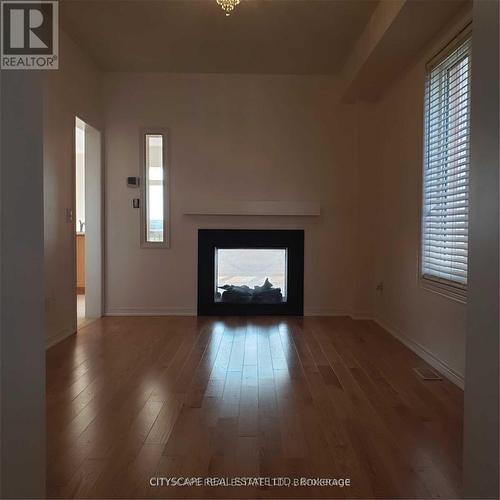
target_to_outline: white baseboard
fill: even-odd
[[[195,309],[187,308],[133,308],[120,307],[116,308],[107,309],[104,315],[107,316],[197,316],[197,312]]]
[[[197,310],[189,308],[130,308],[119,307],[107,309],[104,315],[107,316],[197,316]],[[304,316],[350,316],[350,311],[322,308],[316,309],[306,309],[304,312]]]
[[[336,309],[322,308],[305,308],[304,312],[304,316],[348,316],[350,315],[349,311]]]
[[[46,349],[47,349],[57,344],[68,337],[76,333],[76,329],[72,328],[65,328],[56,334],[51,336],[46,339]]]
[[[374,319],[373,314],[372,312],[367,312],[360,311],[356,312],[351,312],[350,315],[351,318],[357,320],[372,320]]]
[[[462,389],[464,389],[464,376],[451,368],[445,363],[418,343],[403,334],[380,319],[374,318],[373,320],[381,327],[406,346],[430,365],[450,381]]]
[[[356,320],[373,320],[373,314],[370,312],[355,312],[348,310],[335,309],[321,308],[306,308],[304,311],[304,316],[346,316]]]
[[[131,307],[110,307],[105,311],[104,316],[197,316],[197,312],[196,308],[187,307],[179,308],[163,308]],[[372,319],[373,317],[372,313],[365,312],[355,313],[354,314],[349,310],[329,308],[304,308],[304,316],[349,316],[355,319]]]

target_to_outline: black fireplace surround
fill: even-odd
[[[247,315],[292,315],[299,316],[303,315],[304,250],[304,230],[249,230],[199,229],[198,234],[198,315],[202,316]],[[272,288],[269,281],[253,288],[226,286],[217,293],[216,283],[216,255],[218,249],[286,249],[286,288],[283,301],[272,299],[270,304],[268,300],[261,300],[262,296],[272,297],[281,296],[280,288]],[[235,291],[247,293],[245,303],[223,301],[223,297],[234,296]]]

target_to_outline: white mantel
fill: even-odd
[[[185,209],[183,213],[186,215],[213,215],[236,216],[320,216],[320,203],[316,202],[274,201],[248,201],[226,200],[216,200],[204,201],[198,200],[190,203]]]

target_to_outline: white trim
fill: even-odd
[[[373,314],[372,312],[364,311],[360,311],[356,312],[351,312],[350,317],[355,320],[373,320]]]
[[[184,308],[151,308],[115,307],[106,311],[104,315],[107,316],[197,316],[197,310],[188,307]],[[320,308],[318,309],[306,309],[304,312],[304,316],[351,316],[350,311],[324,308]],[[363,316],[363,319],[371,319],[371,316]]]
[[[455,50],[463,43],[472,36],[473,27],[472,24],[472,20],[468,14],[465,25],[460,29],[458,33],[454,35],[452,39],[447,42],[445,46],[440,49],[437,53],[433,55],[431,59],[427,62],[426,66],[426,70],[430,71],[440,64],[444,60]]]
[[[340,309],[322,308],[304,308],[304,316],[350,316],[350,312],[345,310]]]
[[[441,295],[443,297],[453,300],[462,304],[467,304],[467,289],[456,287],[450,284],[444,283],[446,282],[441,282],[437,279],[428,278],[424,276],[420,278],[420,285],[422,289]]]
[[[104,237],[103,229],[104,225],[103,190],[104,186],[103,177],[103,169],[102,146],[103,137],[101,131],[84,122],[85,130],[85,151],[84,158],[85,180],[85,307],[86,315],[90,317],[101,317],[103,308],[104,252],[103,253]]]
[[[65,328],[60,331],[56,334],[51,336],[46,339],[46,349],[48,349],[53,346],[57,344],[63,340],[77,333],[77,332],[76,328],[70,327],[72,328]]]
[[[149,308],[117,307],[107,309],[104,315],[107,316],[197,316],[197,312],[196,309],[188,308]]]
[[[213,215],[236,216],[317,216],[321,215],[320,202],[315,202],[301,201],[297,202],[285,201],[249,201],[227,200],[195,200],[190,202],[184,211],[184,215]]]
[[[409,338],[393,327],[389,326],[386,322],[374,317],[373,321],[395,338],[401,342],[418,356],[420,357],[450,381],[462,389],[464,389],[464,376],[451,368],[444,362],[418,343]]]
[[[197,309],[189,307],[171,308],[150,308],[146,307],[142,308],[132,307],[112,307],[105,311],[104,316],[197,316]],[[358,320],[369,320],[373,319],[373,315],[367,312],[359,313],[353,313],[347,310],[326,308],[306,308],[304,311],[304,316],[346,316]]]

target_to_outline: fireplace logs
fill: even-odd
[[[217,287],[224,290],[220,298],[221,302],[230,303],[259,303],[264,304],[281,303],[283,300],[283,296],[281,292],[281,288],[275,288],[267,277],[262,286],[255,286],[251,288],[245,285],[240,286],[232,285],[226,285]]]

